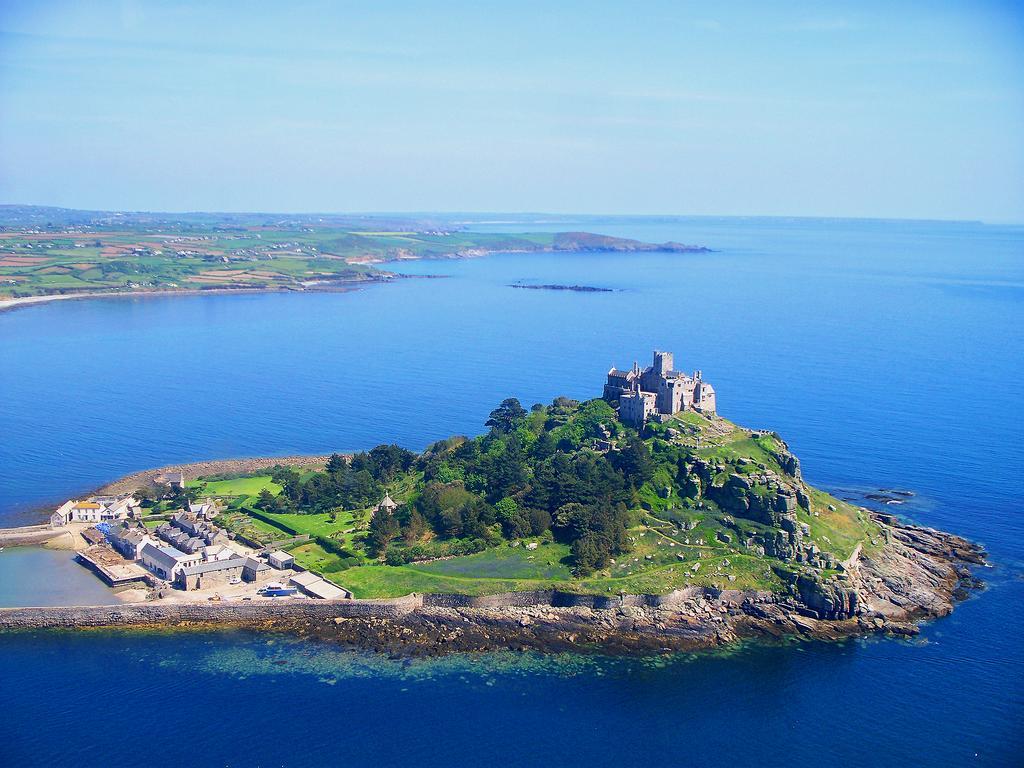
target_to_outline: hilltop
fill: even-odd
[[[559,397],[552,404],[525,410],[512,398],[495,409],[482,436],[445,438],[419,454],[387,445],[350,457],[332,456],[322,468],[276,467],[251,473],[200,477],[187,482],[191,498],[215,495],[224,505],[218,524],[257,543],[305,533],[312,538],[289,547],[297,562],[350,591],[357,598],[389,598],[415,593],[491,594],[550,589],[578,595],[669,594],[690,588],[771,595],[821,619],[851,619],[868,610],[909,618],[947,603],[964,572],[956,562],[981,562],[980,550],[953,536],[940,545],[929,537],[944,535],[910,527],[837,498],[805,483],[798,460],[778,433],[744,428],[716,415],[687,411],[636,430],[619,421],[613,407],[600,398],[582,403]],[[911,606],[893,578],[929,597]],[[922,564],[919,546],[942,563]]]

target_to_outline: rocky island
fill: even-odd
[[[494,409],[481,436],[442,439],[419,454],[388,444],[355,455],[238,463],[189,477],[187,468],[136,475],[115,488],[123,493],[67,503],[54,513],[49,526],[63,535],[75,527],[90,543],[79,556],[109,582],[133,574],[130,601],[108,607],[0,609],[0,628],[159,625],[186,627],[233,626],[295,632],[396,654],[431,654],[495,648],[645,652],[707,648],[747,638],[806,637],[828,640],[866,633],[915,634],[918,622],[946,615],[977,583],[969,567],[986,562],[982,548],[958,536],[910,524],[837,498],[806,483],[799,462],[781,436],[769,430],[744,428],[718,415],[715,391],[701,373],[676,371],[671,353],[656,352],[651,367],[609,371],[602,398],[583,402],[562,398],[527,409],[511,397]]]

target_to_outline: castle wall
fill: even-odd
[[[650,415],[656,411],[656,394],[648,392],[624,394],[620,399],[620,419],[625,423],[638,428],[642,427]]]

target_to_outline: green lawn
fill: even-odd
[[[382,565],[370,565],[352,568],[340,572],[323,574],[326,578],[350,590],[358,598],[375,598],[398,597],[414,593],[453,593],[477,595],[551,587],[551,583],[509,579],[480,579],[445,576],[429,573],[406,566],[394,567]]]
[[[294,547],[290,547],[289,552],[294,556],[297,563],[308,570],[325,575],[329,575],[332,567],[339,563],[340,559],[335,555],[326,551],[315,542],[310,542]]]
[[[269,475],[251,477],[245,477],[227,480],[205,481],[199,480],[186,482],[188,486],[201,489],[201,495],[220,496],[257,496],[262,490],[266,489],[277,495],[281,490],[281,486],[273,482]]]
[[[312,536],[321,536],[332,538],[336,533],[356,527],[356,522],[352,512],[346,511],[339,513],[333,523],[328,514],[275,513],[263,513],[269,518],[288,526],[301,534],[308,534]]]
[[[475,554],[418,564],[414,563],[407,565],[408,569],[432,575],[495,579],[571,579],[571,570],[563,561],[569,556],[569,548],[565,545],[552,543],[542,545],[531,551],[522,546],[518,547],[502,546]]]

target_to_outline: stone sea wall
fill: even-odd
[[[688,588],[663,595],[628,595],[600,596],[576,594],[550,590],[515,592],[482,596],[451,594],[412,595],[395,599],[322,601],[318,600],[295,600],[267,602],[198,603],[156,602],[99,606],[0,608],[0,629],[76,627],[189,623],[250,623],[276,619],[319,619],[369,617],[380,618],[398,618],[421,608],[461,608],[494,610],[539,607],[614,610],[623,607],[654,608],[683,606],[696,600],[714,601],[729,605],[770,602],[775,598],[769,593]]]
[[[418,596],[381,601],[283,601],[268,603],[147,603],[104,606],[84,606],[5,608],[0,609],[0,629],[80,627],[175,624],[183,622],[198,623],[251,623],[274,619],[319,619],[367,617],[399,618],[420,606],[422,602]]]

